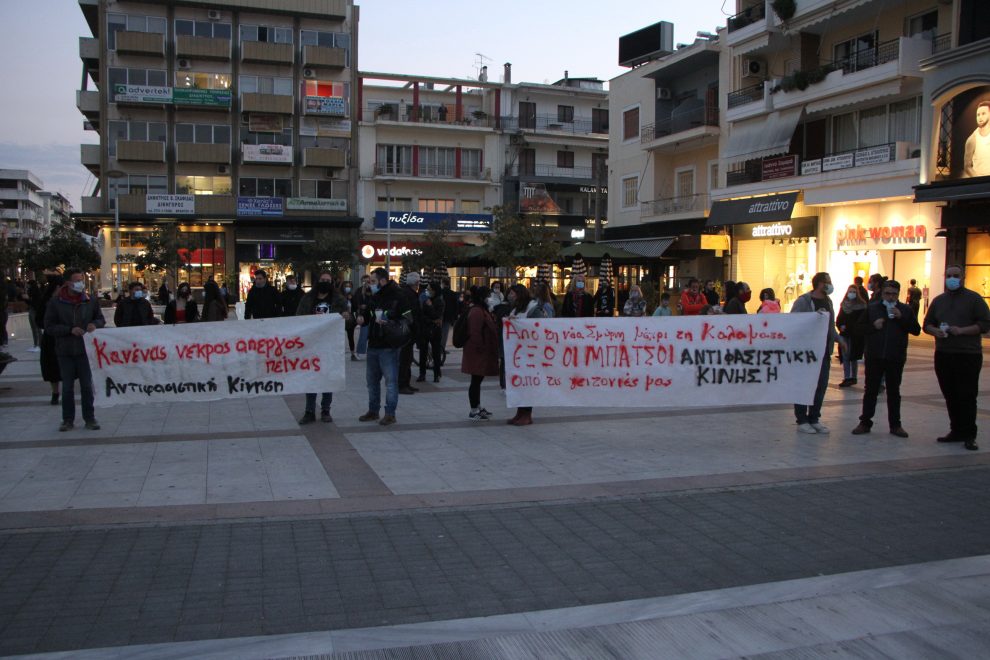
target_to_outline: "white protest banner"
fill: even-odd
[[[102,407],[134,403],[213,400],[283,394],[341,391],[345,387],[344,320],[337,314],[253,320],[101,329],[85,336],[87,354],[93,375],[96,405]]]
[[[627,318],[551,319],[505,319],[503,326],[507,406],[674,407],[812,402],[825,353],[828,315],[809,313],[803,314],[731,315]]]

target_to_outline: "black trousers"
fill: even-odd
[[[398,386],[400,389],[409,387],[411,383],[411,368],[415,341],[411,340],[400,349],[399,355],[398,378]]]
[[[473,375],[472,374],[468,392],[470,405],[473,410],[480,407],[481,384],[484,379],[484,376],[478,375]]]
[[[876,411],[877,400],[881,384],[886,380],[886,389],[887,407],[889,428],[894,429],[901,426],[900,408],[901,400],[900,390],[905,362],[886,359],[872,359],[868,358],[865,362],[865,377],[866,381],[862,412],[860,420],[865,426],[872,427],[872,419]]]
[[[975,440],[977,436],[977,427],[976,420],[979,377],[983,361],[983,354],[951,353],[936,350],[934,360],[935,370],[939,385],[945,401],[950,423],[950,430],[952,435],[964,440]]]
[[[418,342],[419,354],[419,376],[425,377],[427,366],[427,357],[428,353],[432,355],[433,363],[433,374],[438,377],[441,375],[441,367],[440,367],[442,355],[441,338],[441,331],[439,327],[434,327],[420,335]]]

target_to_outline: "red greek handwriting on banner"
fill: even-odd
[[[345,387],[344,324],[341,315],[329,314],[271,319],[103,329],[87,335],[86,348],[93,375],[96,406],[165,401],[200,401],[279,394],[338,391]]]
[[[677,407],[812,402],[826,348],[828,315],[811,313],[798,314],[582,319],[506,319],[503,323],[508,406]]]

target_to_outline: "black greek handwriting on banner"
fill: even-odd
[[[271,380],[255,380],[251,381],[227,375],[228,394],[246,393],[250,394],[271,393],[277,393],[284,390],[285,384],[279,381]]]
[[[212,393],[219,390],[214,378],[207,381],[199,381],[172,383],[156,383],[152,384],[131,382],[126,383],[116,382],[108,376],[105,382],[105,394],[108,399],[115,395],[122,395],[130,392],[142,394],[149,396],[156,393],[167,393],[184,394],[188,392],[197,393]]]

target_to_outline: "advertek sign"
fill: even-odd
[[[709,405],[712,400],[728,401],[737,406],[788,403],[807,404],[813,400],[824,355],[829,323],[827,314],[789,314],[577,319],[506,319],[502,325],[505,358],[507,406],[632,407],[693,407]]]
[[[344,97],[331,97],[305,97],[304,102],[304,110],[305,114],[311,114],[335,116],[341,117],[346,116],[347,112],[346,103]]]
[[[175,88],[164,86],[133,85],[117,84],[114,88],[114,102],[146,103],[153,104],[169,104],[195,106],[222,107],[230,107],[232,95],[230,90],[219,90],[188,88]]]
[[[390,250],[385,244],[377,243],[370,243],[362,245],[360,253],[363,259],[367,260],[384,259],[386,254],[393,258],[400,258],[406,256],[417,256],[422,255],[422,250],[418,248],[402,244],[392,243]]]
[[[405,231],[424,231],[440,228],[443,224],[450,231],[491,232],[493,217],[487,214],[470,214],[402,212],[392,212],[390,223],[388,212],[378,210],[375,214],[374,228],[379,229],[387,229],[391,224],[391,229]]]
[[[251,197],[237,196],[237,215],[249,217],[254,216],[283,216],[283,198],[279,197]]]
[[[168,104],[172,102],[172,88],[163,86],[132,85],[122,84],[118,84],[114,86],[114,102],[121,102],[143,103],[164,104]]]
[[[730,200],[714,201],[706,226],[743,224],[749,223],[786,221],[790,218],[797,201],[798,192],[792,192],[776,195]]]
[[[190,215],[195,214],[195,195],[148,194],[146,197],[146,213],[153,214]]]
[[[859,225],[855,226],[847,226],[836,230],[836,245],[851,245],[866,246],[881,243],[887,244],[894,243],[902,244],[919,243],[927,243],[927,229],[924,224],[917,225],[900,225],[863,227]]]
[[[243,161],[246,163],[250,162],[261,163],[280,163],[291,164],[293,161],[293,156],[292,147],[283,145],[265,144],[254,145],[248,144],[242,145]]]

